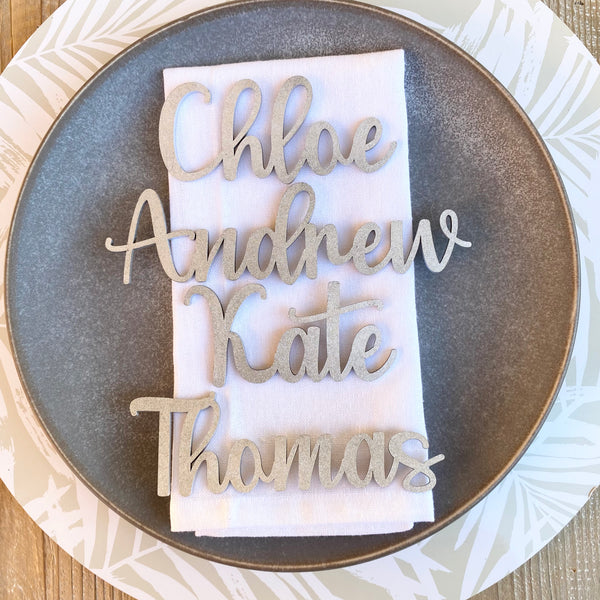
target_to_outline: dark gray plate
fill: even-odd
[[[141,528],[191,553],[236,565],[272,569],[310,569],[343,565],[375,557],[408,545],[447,524],[487,493],[513,465],[537,430],[558,389],[570,350],[578,301],[576,246],[567,202],[550,156],[527,118],[495,80],[460,50],[419,25],[378,9],[341,2],[284,1],[235,4],[210,10],[173,24],[128,49],[88,83],[58,119],[34,161],[19,200],[9,247],[7,301],[12,341],[24,384],[39,417],[72,468],[102,499]],[[462,236],[474,242],[471,250],[458,249],[444,272],[435,276],[417,263],[417,296],[426,418],[432,450],[448,457],[436,470],[439,482],[435,490],[436,521],[403,534],[326,538],[197,539],[191,534],[170,533],[168,499],[156,497],[157,416],[129,417],[129,401],[138,396],[172,395],[170,286],[152,250],[135,254],[132,286],[122,285],[122,258],[103,249],[106,236],[125,241],[133,207],[140,192],[149,186],[168,198],[166,173],[158,151],[157,124],[163,96],[161,69],[168,67],[406,48],[411,176],[414,218],[436,218],[444,208],[453,208],[460,217]]]

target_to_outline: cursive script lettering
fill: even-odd
[[[340,282],[329,282],[328,287],[327,312],[298,318],[294,307],[289,310],[290,319],[296,324],[313,323],[324,320],[326,324],[326,359],[323,367],[319,369],[321,329],[313,325],[306,330],[296,327],[287,330],[280,338],[271,367],[255,370],[248,363],[243,342],[239,334],[232,331],[233,321],[241,305],[250,295],[258,293],[262,299],[266,299],[266,289],[258,284],[248,284],[234,294],[225,310],[217,296],[208,286],[192,286],[186,293],[184,301],[187,306],[195,295],[203,297],[208,303],[211,318],[214,347],[213,384],[220,387],[225,384],[229,344],[231,344],[235,368],[244,379],[253,383],[263,383],[278,372],[283,379],[290,383],[298,382],[306,373],[315,383],[330,374],[334,381],[342,381],[353,369],[358,377],[366,381],[372,381],[382,376],[392,365],[397,354],[395,349],[390,351],[385,361],[379,368],[369,371],[365,361],[377,352],[381,344],[379,328],[369,324],[356,333],[346,365],[342,370],[340,354],[340,315],[364,308],[374,307],[381,311],[382,301],[371,300],[340,307]],[[292,346],[297,338],[300,342],[303,352],[302,361],[297,371],[293,371],[290,365]]]
[[[402,487],[408,491],[417,493],[431,490],[436,484],[436,476],[430,468],[446,458],[442,453],[422,462],[405,451],[404,444],[412,440],[419,442],[425,450],[429,447],[427,439],[419,433],[401,432],[391,435],[387,447],[393,463],[385,473],[385,434],[377,431],[371,435],[363,433],[355,435],[348,440],[337,472],[332,475],[332,459],[333,437],[328,434],[319,435],[314,444],[310,435],[299,435],[288,449],[288,442],[285,436],[276,436],[274,440],[274,456],[270,471],[266,474],[259,448],[254,442],[244,439],[234,441],[231,447],[224,476],[220,478],[219,457],[207,447],[217,428],[220,417],[220,408],[212,392],[203,398],[187,399],[141,397],[130,402],[131,415],[146,411],[159,412],[159,451],[158,496],[170,495],[171,435],[171,414],[185,413],[177,456],[178,492],[185,497],[189,495],[201,464],[206,463],[206,486],[210,492],[217,494],[225,491],[230,484],[238,492],[250,492],[259,482],[272,483],[276,491],[286,490],[290,472],[296,459],[298,470],[298,487],[304,491],[310,488],[315,465],[321,485],[328,489],[337,486],[344,475],[353,487],[364,487],[374,480],[381,487],[389,487],[402,465],[409,468],[403,472]],[[194,426],[200,413],[210,410],[208,425],[195,445],[193,439]],[[364,476],[360,476],[358,466],[358,451],[363,443],[369,451],[369,464]],[[252,474],[242,473],[242,457],[246,451],[252,455]],[[418,483],[424,477],[428,482]]]
[[[159,124],[159,141],[162,158],[170,174],[181,181],[194,181],[207,175],[222,164],[224,176],[228,181],[237,178],[239,163],[244,151],[248,149],[252,171],[258,178],[265,178],[274,171],[281,182],[288,184],[292,182],[306,163],[317,175],[328,175],[337,164],[348,165],[353,163],[363,172],[370,173],[378,170],[388,161],[397,146],[396,142],[391,142],[383,156],[370,162],[366,154],[377,145],[382,136],[382,124],[377,118],[371,117],[362,120],[356,128],[348,155],[344,156],[340,148],[338,135],[332,125],[324,121],[314,122],[308,129],[302,154],[294,166],[288,166],[285,155],[285,147],[295,136],[306,119],[312,102],[312,86],[305,77],[297,76],[287,79],[277,94],[273,106],[270,127],[270,153],[266,163],[261,141],[249,132],[259,113],[262,101],[262,93],[257,83],[249,79],[240,80],[234,84],[225,97],[221,122],[221,150],[205,165],[193,171],[186,171],[178,161],[174,128],[177,111],[184,98],[191,93],[202,94],[205,103],[211,103],[211,93],[206,87],[198,83],[190,82],[179,85],[167,97],[161,112]],[[290,96],[297,87],[305,90],[305,99],[293,124],[286,133],[284,127],[284,120]],[[240,95],[248,91],[251,95],[251,104],[247,118],[237,133],[234,129],[234,121]],[[324,166],[319,158],[320,142],[324,136],[329,137],[332,149],[331,158]]]
[[[326,256],[331,264],[340,265],[352,261],[358,272],[367,275],[377,273],[390,263],[397,273],[405,273],[410,267],[420,247],[427,267],[434,272],[440,272],[446,267],[456,245],[469,248],[472,243],[458,238],[458,218],[455,212],[449,209],[442,211],[439,220],[440,227],[448,242],[442,258],[438,259],[433,239],[430,220],[424,219],[419,221],[408,257],[404,253],[404,241],[402,221],[392,221],[389,225],[389,248],[379,262],[368,261],[367,256],[379,246],[383,237],[381,228],[375,223],[364,224],[356,230],[348,251],[341,250],[337,228],[331,223],[319,229],[310,221],[315,207],[315,193],[310,185],[298,182],[288,186],[281,199],[278,209],[274,228],[265,226],[252,231],[240,262],[237,261],[238,247],[237,230],[226,228],[217,239],[210,243],[208,232],[203,229],[194,231],[185,229],[168,233],[162,203],[154,190],[146,190],[140,195],[133,213],[126,245],[116,245],[110,237],[106,239],[105,246],[110,252],[125,253],[123,283],[130,284],[133,252],[138,249],[155,246],[163,270],[173,281],[184,282],[194,277],[197,282],[206,281],[211,267],[221,251],[224,276],[229,280],[236,280],[247,270],[255,279],[263,280],[276,270],[284,283],[292,285],[304,271],[311,280],[318,276],[318,250],[324,244]],[[181,274],[174,266],[169,241],[179,237],[186,237],[194,242],[190,266]],[[289,234],[289,216],[294,202],[300,194],[308,195],[308,208],[300,221]],[[152,237],[136,241],[138,222],[146,205],[150,213]],[[295,268],[290,267],[288,253],[290,246],[304,240],[304,247]],[[258,253],[265,238],[270,239],[270,254],[265,266],[261,267]]]

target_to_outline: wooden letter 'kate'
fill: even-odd
[[[323,367],[319,368],[321,330],[313,325],[306,330],[295,326],[283,334],[278,344],[271,367],[257,370],[249,365],[242,339],[232,328],[236,314],[244,301],[250,296],[257,293],[262,299],[266,299],[266,289],[260,284],[247,284],[235,293],[225,309],[216,294],[206,286],[191,286],[185,296],[184,302],[188,306],[195,295],[203,297],[208,303],[212,326],[214,346],[213,384],[220,387],[225,384],[227,365],[228,348],[231,343],[235,368],[245,380],[254,383],[263,383],[278,372],[283,379],[291,384],[297,382],[306,374],[316,383],[329,374],[334,381],[342,381],[353,370],[359,378],[365,381],[372,381],[379,378],[392,366],[397,354],[395,349],[390,350],[383,364],[369,372],[365,361],[379,350],[381,343],[381,333],[375,325],[367,325],[359,330],[354,337],[349,358],[342,370],[340,354],[340,318],[342,314],[365,308],[383,308],[380,300],[369,300],[345,306],[340,306],[340,282],[328,282],[327,310],[323,313],[301,317],[297,316],[294,308],[289,309],[289,318],[296,324],[312,323],[326,321],[326,356]],[[295,373],[290,366],[290,353],[297,338],[303,347],[303,355],[300,367]]]

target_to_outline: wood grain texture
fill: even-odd
[[[16,1],[12,0],[10,4],[12,50],[13,54],[23,45],[41,23],[41,5],[40,0],[20,0]]]
[[[65,0],[41,0],[41,20],[42,22],[48,18]]]
[[[111,587],[72,559],[38,528],[14,499],[4,485],[0,481],[0,600],[132,600],[129,596]],[[600,593],[600,491],[597,491],[581,512],[551,543],[526,564],[494,586],[476,596],[476,600],[599,600]],[[0,0],[0,67],[4,68],[12,56],[41,22],[49,16],[65,0]],[[583,41],[596,59],[600,61],[600,0],[543,0]]]
[[[0,64],[2,68],[7,64],[13,55],[12,46],[12,28],[10,10],[11,0],[0,0]]]

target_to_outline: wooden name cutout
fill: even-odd
[[[297,316],[294,308],[289,309],[289,319],[297,325],[325,321],[326,327],[326,361],[320,360],[321,329],[312,325],[306,330],[296,326],[288,330],[281,337],[271,366],[260,370],[254,369],[248,364],[243,342],[239,334],[231,330],[235,316],[241,305],[250,295],[258,293],[265,300],[267,295],[265,288],[258,284],[247,284],[235,293],[224,311],[217,294],[206,286],[193,286],[187,290],[184,301],[187,306],[196,294],[208,301],[212,325],[214,348],[213,384],[220,387],[225,384],[229,343],[232,347],[234,363],[237,371],[247,381],[254,383],[263,383],[277,373],[287,382],[296,384],[305,374],[317,383],[329,374],[334,381],[341,381],[353,370],[360,379],[367,381],[378,379],[392,366],[397,354],[395,349],[390,351],[384,363],[378,368],[369,371],[365,361],[377,352],[381,344],[381,333],[375,325],[364,326],[356,334],[352,343],[350,355],[343,370],[341,366],[339,341],[340,335],[340,318],[342,314],[365,308],[373,307],[381,310],[383,303],[378,300],[371,300],[340,307],[340,282],[328,282],[327,310],[323,313],[301,317]],[[297,338],[302,346],[302,362],[295,373],[290,365],[290,352]],[[318,366],[324,361],[323,368]]]
[[[159,126],[159,141],[162,158],[170,174],[181,181],[193,181],[205,176],[222,164],[224,176],[228,180],[235,180],[243,152],[248,148],[253,173],[260,178],[265,178],[274,171],[282,183],[291,184],[306,163],[317,175],[328,175],[337,164],[348,165],[353,163],[365,173],[371,173],[382,167],[389,160],[397,145],[396,141],[390,144],[382,157],[372,162],[367,160],[367,152],[373,149],[382,137],[382,125],[378,119],[372,117],[362,120],[356,129],[349,154],[345,157],[340,150],[337,132],[329,123],[322,121],[314,123],[309,127],[302,154],[294,166],[290,167],[286,163],[285,147],[294,137],[304,122],[312,102],[312,86],[305,77],[296,76],[287,79],[277,94],[273,106],[270,127],[270,153],[266,164],[260,139],[248,134],[260,110],[262,95],[260,88],[253,80],[245,79],[234,84],[224,99],[221,123],[221,151],[206,165],[194,171],[185,171],[178,161],[174,129],[178,108],[185,97],[192,93],[200,93],[207,104],[211,102],[211,92],[202,84],[191,82],[179,85],[167,97],[161,112]],[[285,111],[291,94],[297,87],[304,88],[305,98],[299,114],[287,134],[284,130]],[[251,90],[252,102],[247,119],[236,134],[234,130],[234,120],[239,98],[246,90]],[[332,149],[331,156],[327,164],[323,165],[319,159],[320,144],[323,134],[329,137]]]
[[[124,253],[123,284],[130,284],[134,250],[155,246],[164,273],[173,281],[186,282],[193,278],[198,282],[207,281],[210,269],[221,252],[223,273],[228,280],[238,280],[246,270],[256,279],[263,280],[276,270],[281,280],[288,285],[293,284],[303,272],[310,279],[318,278],[318,251],[323,245],[327,260],[334,266],[352,262],[357,271],[365,275],[375,274],[390,264],[396,273],[405,273],[411,266],[420,247],[426,266],[433,272],[439,273],[446,267],[456,245],[470,249],[472,243],[458,238],[458,218],[454,210],[444,210],[439,217],[440,228],[448,241],[441,259],[437,257],[430,220],[420,219],[408,256],[404,255],[403,221],[392,221],[389,225],[389,246],[384,256],[377,262],[367,257],[381,245],[383,235],[380,226],[373,222],[360,225],[350,243],[343,244],[348,250],[341,250],[339,236],[335,225],[329,223],[320,229],[310,222],[316,202],[314,190],[307,183],[295,183],[287,187],[280,201],[274,227],[264,226],[251,232],[242,257],[238,260],[238,231],[227,227],[216,240],[211,241],[206,230],[179,230],[168,233],[163,206],[156,192],[148,189],[141,194],[134,209],[129,229],[127,244],[116,245],[109,236],[105,241],[105,246],[110,252]],[[195,243],[190,265],[181,274],[175,267],[171,251],[170,239],[186,237]],[[308,209],[295,228],[288,222],[294,201],[302,194],[308,195]],[[139,221],[145,207],[148,208],[152,226],[152,236],[142,240],[136,240]],[[303,240],[304,246],[294,269],[289,264],[288,249]],[[265,266],[261,266],[261,247],[265,247],[268,258]],[[270,244],[262,244],[266,239]]]
[[[344,475],[352,486],[361,488],[373,481],[381,487],[389,486],[402,466],[409,468],[402,470],[402,487],[409,492],[427,492],[436,485],[436,477],[430,467],[444,459],[441,453],[423,462],[404,452],[404,443],[415,439],[426,450],[429,446],[427,439],[418,433],[404,432],[395,433],[388,441],[387,449],[393,460],[387,474],[385,468],[385,434],[377,431],[371,435],[363,433],[351,437],[346,444],[344,454],[336,473],[332,474],[332,436],[327,434],[320,435],[313,444],[310,435],[299,435],[289,448],[286,436],[276,436],[274,442],[274,458],[269,474],[265,472],[260,450],[254,442],[244,439],[235,441],[231,446],[224,475],[221,480],[219,459],[215,453],[206,449],[217,428],[220,416],[220,407],[211,393],[204,397],[195,399],[179,399],[155,397],[141,397],[130,402],[131,415],[146,411],[159,412],[159,439],[157,492],[159,496],[168,496],[171,492],[171,414],[185,413],[176,463],[179,493],[189,497],[200,466],[206,463],[206,488],[216,494],[224,492],[230,484],[238,492],[248,493],[261,481],[272,485],[276,491],[284,491],[296,456],[299,490],[309,490],[316,465],[320,484],[327,489],[336,487]],[[210,408],[208,429],[194,448],[193,439],[194,426],[199,414]],[[370,453],[369,466],[364,476],[359,475],[357,461],[359,449],[362,444],[366,445]],[[252,456],[253,472],[249,478],[242,475],[242,457],[247,452]]]

